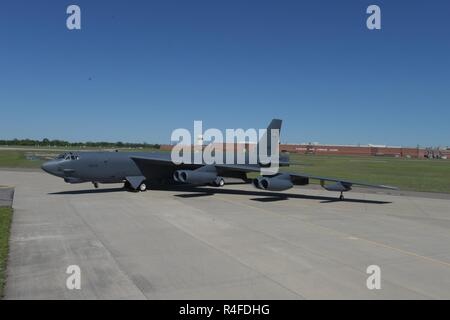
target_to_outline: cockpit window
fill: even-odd
[[[55,158],[58,160],[64,159],[65,160],[78,160],[80,156],[74,155],[71,153],[64,153],[59,155]]]

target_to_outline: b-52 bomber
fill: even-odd
[[[73,184],[92,182],[97,189],[99,183],[105,184],[110,183],[124,183],[125,188],[137,191],[145,191],[153,185],[176,184],[186,184],[198,186],[206,185],[221,187],[225,185],[225,178],[238,178],[251,183],[258,189],[272,191],[283,191],[291,188],[295,185],[307,185],[311,179],[319,180],[322,187],[329,191],[339,192],[339,199],[344,200],[343,193],[351,190],[353,185],[384,189],[398,189],[394,187],[313,175],[305,173],[279,172],[272,174],[262,174],[253,179],[247,179],[247,173],[260,172],[266,166],[258,161],[254,164],[246,163],[242,164],[218,163],[209,164],[203,163],[174,163],[170,153],[128,152],[113,152],[109,151],[95,152],[69,152],[59,155],[56,159],[43,163],[42,168],[47,173],[63,178],[65,182]],[[274,118],[269,125],[265,134],[258,142],[257,146],[264,145],[269,155],[271,151],[271,130],[280,130],[282,121]],[[286,154],[280,153],[278,166],[289,166],[289,161]],[[267,143],[261,143],[262,139],[267,139]]]

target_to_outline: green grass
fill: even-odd
[[[0,210],[0,299],[3,295],[3,290],[5,282],[5,278],[6,264],[8,255],[9,241],[10,228],[12,217],[12,208],[6,208],[2,207]]]
[[[321,156],[290,154],[291,163],[301,163],[306,165],[291,165],[290,167],[281,169],[286,171],[301,172],[337,178],[362,181],[365,182],[390,185],[398,187],[402,190],[450,193],[450,160],[407,159],[403,158],[375,157],[341,156]],[[26,160],[26,150],[0,150],[0,167],[17,168],[39,168],[44,161],[38,160]],[[35,152],[45,154],[55,157],[60,151],[43,151]],[[159,151],[155,149],[140,150],[141,151]],[[311,184],[319,182],[311,180]]]
[[[450,193],[450,160],[405,159],[405,158],[341,156],[319,156],[291,154],[290,159],[291,163],[301,163],[306,165],[293,165],[287,168],[283,168],[283,171],[303,172],[311,174],[320,175],[345,179],[363,181],[371,183],[390,185],[398,187],[402,190]],[[319,182],[310,181],[314,184]]]
[[[15,168],[39,168],[44,161],[40,160],[30,160],[26,159],[26,151],[12,150],[0,150],[0,167]]]

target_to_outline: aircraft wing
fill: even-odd
[[[215,167],[220,170],[227,171],[234,171],[247,173],[252,172],[259,172],[261,168],[259,165],[248,165],[250,164],[244,165],[224,164],[214,164]]]
[[[395,190],[399,189],[396,187],[385,185],[366,183],[368,182],[355,181],[343,179],[333,178],[308,174],[306,173],[301,173],[281,172],[281,171],[276,175],[289,175],[291,180],[294,184],[298,181],[304,181],[305,177],[307,179],[321,180],[321,185],[326,189],[328,188],[333,191],[334,191],[332,186],[325,186],[324,182],[328,181],[331,182],[335,182],[338,190],[335,191],[340,191],[341,188],[350,187],[354,185],[373,188]],[[246,172],[259,172],[261,167],[246,165],[216,165],[216,167],[231,170]]]
[[[294,184],[297,182],[303,183],[306,179],[313,179],[321,181],[321,185],[326,189],[332,191],[343,191],[350,190],[353,185],[374,188],[394,190],[398,190],[398,188],[392,186],[373,184],[365,182],[319,176],[305,173],[279,172],[278,175],[289,175],[290,179]],[[170,158],[133,156],[132,158],[138,166],[142,168],[151,166],[168,167],[172,169],[196,169],[205,166],[205,164],[180,164],[178,165],[172,162]],[[259,165],[252,165],[220,164],[214,164],[213,166],[221,173],[230,172],[248,173],[253,172],[260,172],[261,168]],[[331,185],[324,185],[327,181],[336,183]]]
[[[354,181],[327,177],[319,176],[303,173],[284,173],[284,172],[281,174],[287,174],[291,176],[291,179],[294,183],[296,179],[301,179],[305,178],[319,180],[321,181],[321,185],[325,188],[324,182],[327,181],[334,182],[343,186],[350,187],[353,185],[356,185],[366,187],[384,189],[394,190],[398,190],[398,188],[396,187],[384,185],[372,184],[364,182],[358,181]]]
[[[278,172],[280,173],[278,174],[289,175],[294,184],[296,180],[302,180],[305,178],[319,180],[324,182],[325,181],[340,183],[343,185],[349,186],[356,185],[366,187],[395,190],[399,189],[396,187],[384,185],[372,184],[364,182],[358,181],[354,181],[342,179],[334,178],[319,176],[303,173]],[[225,165],[216,165],[216,167],[231,170],[246,172],[259,172],[261,168],[257,166],[245,165],[229,165],[223,164]]]
[[[169,159],[166,159],[161,157],[137,156],[132,156],[130,157],[135,163],[144,165],[146,164],[149,165],[170,166],[178,166]]]
[[[184,168],[188,167],[197,168],[204,166],[207,166],[207,164],[192,164],[188,163],[176,164],[169,158],[152,157],[144,156],[146,157],[136,156],[132,156],[131,159],[140,166],[150,165],[161,166],[177,167]],[[223,171],[251,172],[256,172],[260,171],[259,165],[254,165],[246,164],[248,165],[220,164],[214,164],[210,166],[215,166],[218,170]]]
[[[260,169],[258,165],[239,165],[217,164],[211,165],[203,164],[187,163],[175,164],[169,157],[149,156],[131,156],[132,159],[140,169],[144,176],[148,177],[162,175],[172,175],[174,170],[195,170],[202,167],[215,167],[218,174],[227,177],[246,178],[245,173],[252,172],[258,172]]]

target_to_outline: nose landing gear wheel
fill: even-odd
[[[341,201],[345,199],[344,198],[342,191],[339,197],[339,201],[340,199]]]

